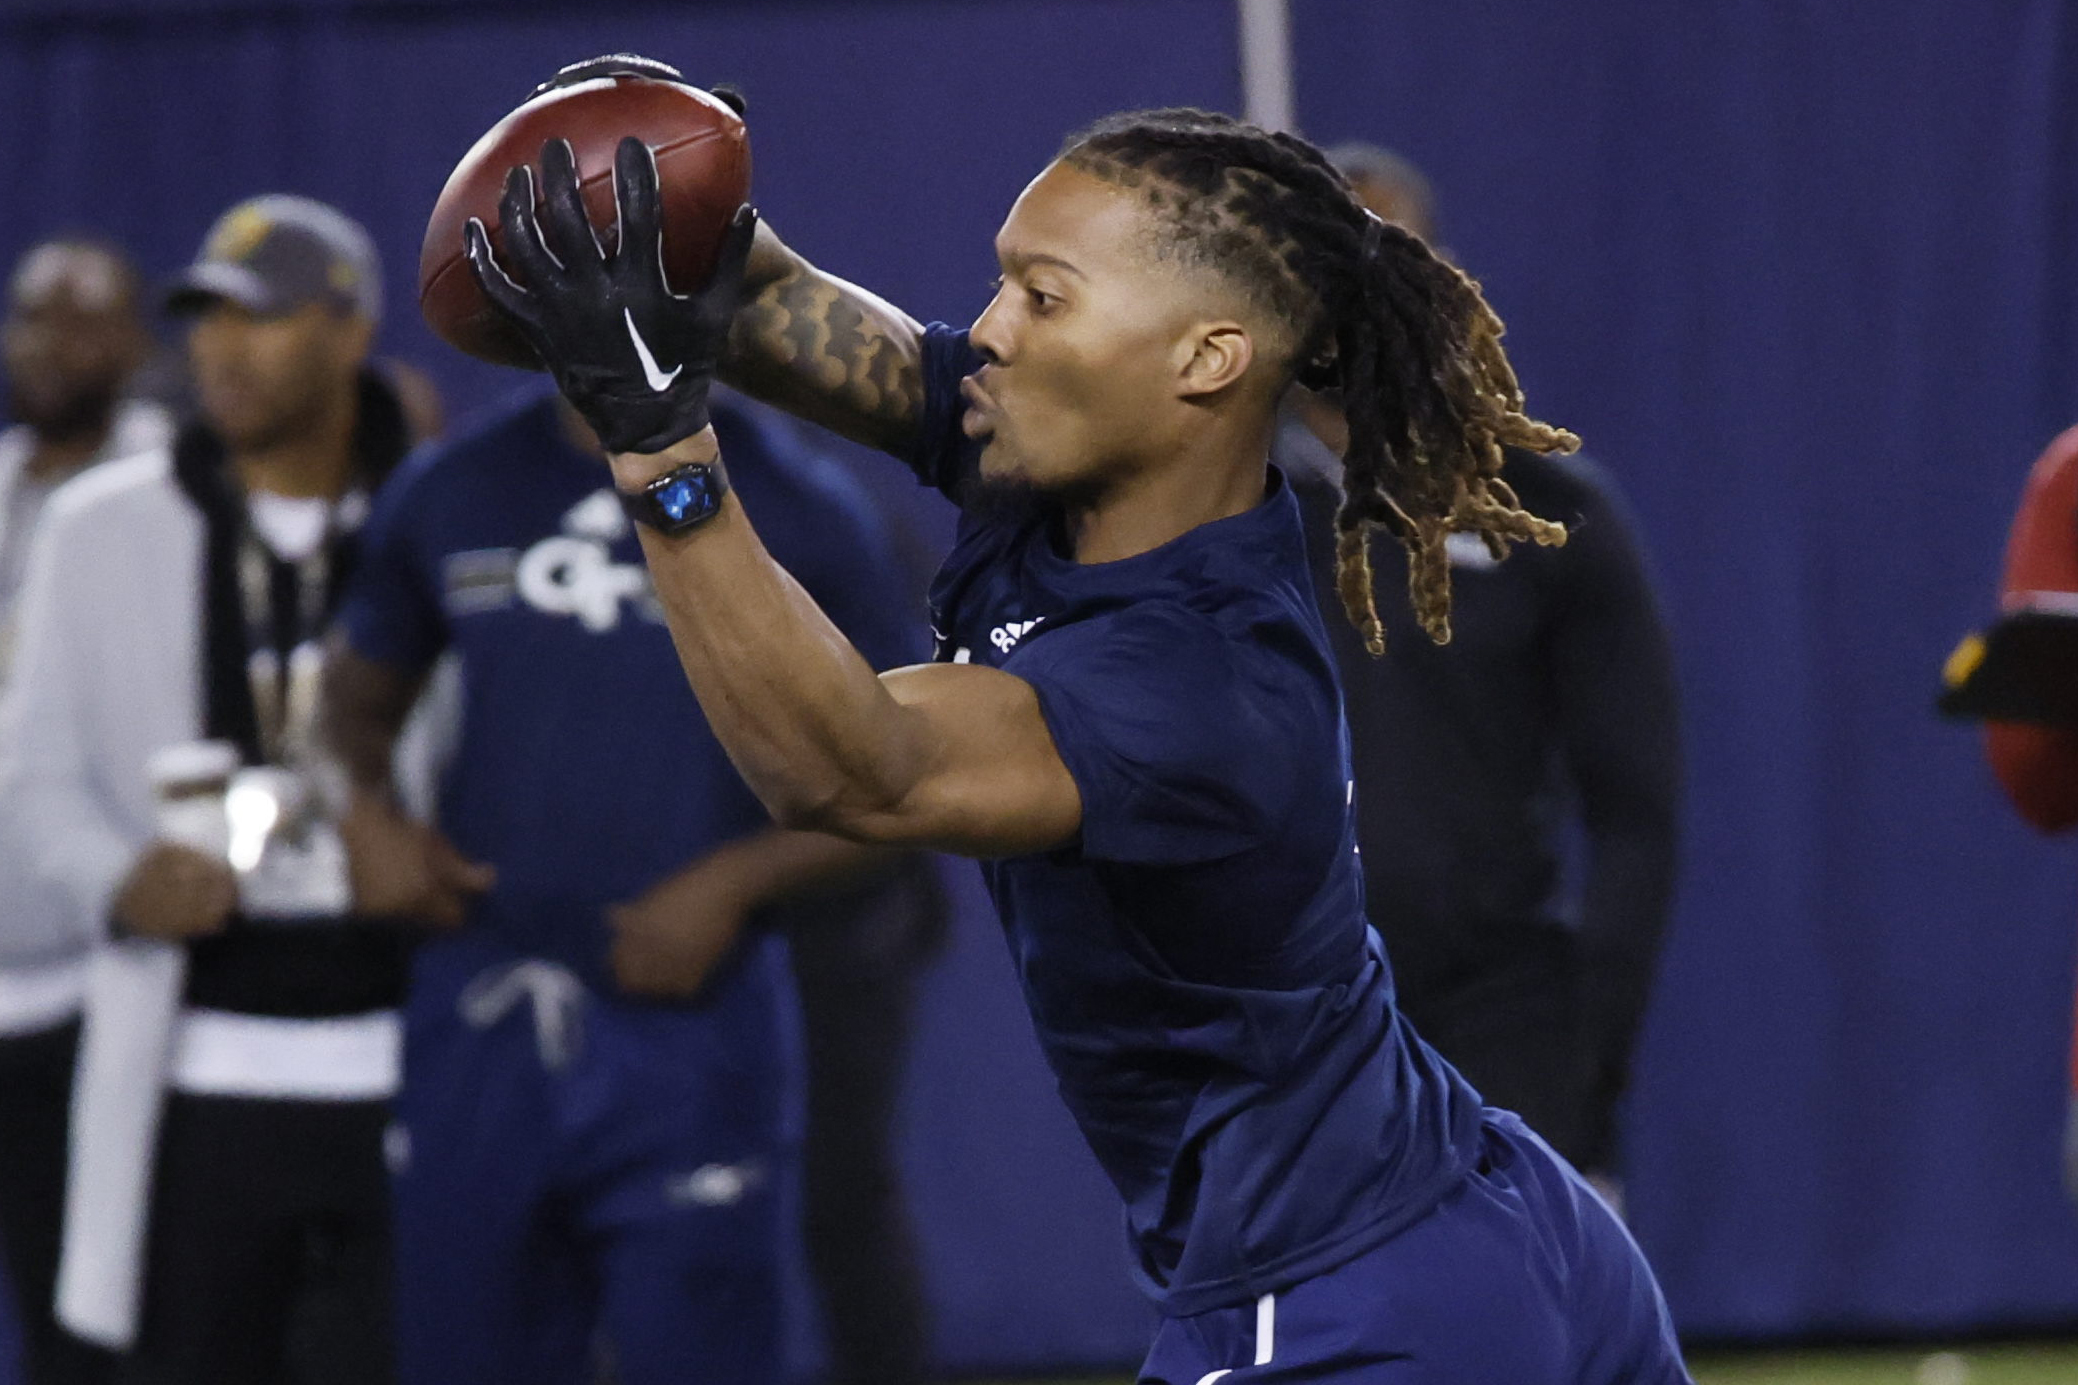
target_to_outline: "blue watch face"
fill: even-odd
[[[635,493],[621,492],[622,507],[631,518],[660,532],[675,535],[716,516],[729,487],[719,467],[704,463],[688,463],[663,474]]]
[[[672,476],[651,494],[659,510],[673,523],[683,522],[688,516],[698,516],[712,512],[718,504],[713,471],[704,469],[683,471]]]

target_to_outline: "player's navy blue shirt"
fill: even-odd
[[[1315,606],[1298,506],[1274,468],[1263,504],[1120,562],[1077,565],[1043,507],[1000,513],[971,504],[931,594],[938,659],[997,666],[1030,682],[1083,803],[1080,836],[1067,849],[984,864],[1040,1040],[1073,1116],[1124,1199],[1141,1282],[1168,1314],[1183,1315],[1231,1304],[1321,1273],[1381,1242],[1431,1209],[1474,1160],[1482,1109],[1477,1096],[1397,1015],[1383,947],[1365,919],[1345,727],[1333,663]],[[960,435],[958,381],[981,363],[961,332],[934,326],[925,338],[926,403],[916,470],[925,482],[958,495],[972,476],[977,451]]]
[[[497,867],[496,885],[473,907],[469,922],[514,952],[563,962],[598,987],[608,987],[606,907],[627,902],[721,844],[767,826],[769,818],[729,762],[688,687],[643,564],[638,538],[615,498],[605,465],[568,442],[549,393],[532,393],[471,431],[411,457],[377,496],[360,569],[340,618],[352,646],[366,657],[410,671],[424,668],[449,647],[460,655],[463,694],[458,743],[440,785],[438,821],[464,853]],[[796,576],[877,668],[908,663],[921,652],[921,629],[886,539],[857,484],[743,406],[718,400],[714,421],[735,487],[773,556]]]

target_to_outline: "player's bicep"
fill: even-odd
[[[746,393],[865,445],[902,457],[913,452],[923,410],[922,327],[913,318],[874,294],[820,270],[784,246],[767,226],[760,224],[752,267],[770,266],[737,313],[722,368],[723,379]]]
[[[917,770],[903,794],[892,803],[862,810],[847,823],[847,834],[864,840],[925,847],[976,857],[1012,856],[1054,849],[1071,843],[1080,827],[1082,808],[1079,790],[1057,750],[1032,685],[1014,675],[976,665],[927,664],[883,673],[882,683],[912,721],[919,748]]]

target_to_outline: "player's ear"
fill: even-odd
[[[1255,346],[1246,328],[1231,319],[1200,324],[1184,344],[1189,350],[1180,370],[1180,394],[1185,398],[1198,398],[1228,389],[1244,377],[1253,363]]]

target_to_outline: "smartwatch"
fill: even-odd
[[[675,535],[691,529],[716,516],[729,489],[723,471],[713,463],[693,462],[670,469],[634,492],[616,490],[626,514],[632,519],[663,535]]]

